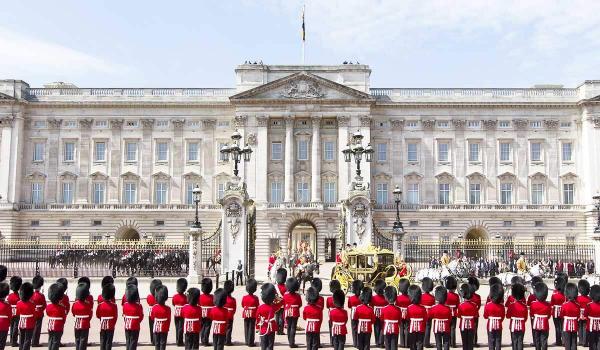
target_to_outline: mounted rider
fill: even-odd
[[[444,250],[442,255],[440,259],[440,262],[441,266],[447,266],[450,262],[451,260],[447,250]]]
[[[519,258],[516,263],[517,271],[517,273],[522,274],[524,274],[528,272],[529,268],[526,260],[525,255],[522,251],[519,256]]]

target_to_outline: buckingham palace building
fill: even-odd
[[[357,132],[374,148],[371,163],[362,162],[362,175],[369,183],[373,226],[380,231],[390,230],[396,218],[396,204],[393,192],[397,185],[402,191],[400,213],[408,241],[466,239],[511,239],[588,241],[597,222],[591,198],[600,188],[600,81],[583,81],[579,86],[539,85],[528,88],[382,88],[370,86],[371,67],[361,64],[325,65],[279,65],[245,64],[237,66],[230,88],[81,88],[69,83],[54,83],[35,88],[20,80],[0,80],[0,235],[2,239],[78,240],[129,239],[185,240],[194,217],[193,187],[201,187],[200,220],[205,231],[215,231],[220,224],[222,209],[219,203],[234,169],[220,151],[236,129],[253,152],[250,161],[240,163],[239,174],[256,209],[256,259],[262,261],[278,247],[294,247],[305,241],[321,260],[332,260],[340,244],[341,201],[347,198],[356,167],[341,152]]]

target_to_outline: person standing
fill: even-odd
[[[549,320],[552,314],[552,306],[546,301],[548,294],[548,289],[545,283],[539,282],[533,285],[533,289],[535,296],[535,300],[531,302],[530,308],[530,312],[532,319],[532,333],[535,350],[546,350],[548,347],[549,325]]]
[[[311,286],[307,291],[306,297],[307,305],[303,310],[303,318],[306,322],[306,338],[307,350],[317,350],[319,347],[319,343],[318,339],[320,335],[320,331],[322,320],[323,309],[317,305],[319,294],[315,288]]]
[[[4,282],[0,282],[0,349],[4,349],[5,347],[9,329],[10,327],[10,320],[12,316],[12,312],[10,304],[7,303],[5,299],[9,294],[10,290],[8,284]],[[0,266],[0,277],[2,277],[2,266]]]
[[[567,282],[566,277],[559,275],[554,281],[554,291],[551,297],[550,303],[552,307],[554,325],[555,331],[556,346],[563,346],[562,336],[563,320],[560,315],[562,307],[566,300],[564,293]]]
[[[20,300],[19,293],[22,283],[22,278],[18,276],[14,276],[10,278],[9,285],[10,290],[12,291],[7,298],[7,301],[11,308],[10,329],[9,339],[11,347],[18,347],[18,337],[19,333],[18,329],[19,319],[16,312],[17,304]]]
[[[147,296],[146,301],[148,305],[148,323],[150,334],[150,341],[152,346],[156,344],[155,340],[154,323],[154,318],[150,317],[153,308],[156,304],[156,298],[155,294],[158,287],[162,285],[162,281],[158,279],[154,279],[150,282],[149,289],[149,293]]]
[[[259,332],[261,350],[273,350],[275,337],[278,325],[275,319],[275,315],[278,309],[282,307],[282,303],[279,302],[275,303],[276,293],[277,295],[276,288],[273,284],[268,283],[263,285],[261,289],[261,299],[264,303],[257,308],[257,321],[256,326]]]
[[[422,281],[421,286],[423,293],[421,299],[421,304],[425,307],[429,315],[429,311],[435,304],[435,298],[431,293],[433,289],[433,279],[426,277]],[[430,339],[431,331],[431,319],[432,318],[428,317],[425,330],[424,342],[424,346],[428,348],[432,347]]]
[[[115,288],[113,284],[108,284],[103,287],[102,292],[103,302],[96,308],[96,316],[100,321],[100,350],[111,350],[112,348],[115,327],[118,315],[117,305],[113,301],[115,298]]]
[[[332,346],[334,350],[344,350],[346,338],[347,330],[348,312],[344,308],[345,296],[341,288],[334,290],[332,297],[334,307],[330,309],[329,317],[331,321],[331,326]]]
[[[241,260],[238,260],[238,263],[236,269],[236,280],[235,285],[243,285],[243,266]]]
[[[295,338],[298,320],[300,316],[300,309],[302,306],[302,298],[296,293],[299,289],[300,285],[296,278],[291,277],[287,279],[285,287],[287,291],[283,297],[284,310],[285,324],[287,324],[287,332],[288,344],[290,348],[296,348]]]
[[[35,314],[36,323],[34,329],[32,339],[32,347],[40,347],[40,337],[42,325],[44,314],[47,304],[46,299],[44,295],[41,291],[44,284],[44,280],[42,276],[38,275],[32,278],[32,283],[34,290],[33,297],[32,295],[31,300],[34,304],[36,309]]]
[[[226,346],[233,346],[232,339],[232,331],[233,327],[234,317],[237,307],[237,302],[235,298],[233,298],[232,294],[234,290],[234,282],[231,280],[226,280],[224,283],[223,288],[227,294],[226,298],[226,302],[224,307],[228,310],[229,318],[227,325],[227,329],[225,343]]]
[[[176,346],[184,346],[184,331],[183,318],[181,314],[182,309],[187,303],[187,298],[185,294],[188,284],[186,278],[179,278],[176,282],[176,294],[172,297],[172,302],[174,309],[174,320],[176,335]]]
[[[526,303],[524,302],[525,296],[525,287],[520,283],[512,284],[511,293],[515,301],[507,307],[506,317],[510,320],[511,341],[513,350],[522,350],[524,346],[524,338],[526,323],[528,316],[528,311]]]
[[[577,350],[577,344],[578,320],[580,316],[580,308],[576,301],[578,293],[577,286],[573,283],[567,283],[565,287],[565,297],[567,301],[563,304],[560,310],[560,317],[562,320],[562,334],[565,350]]]
[[[182,309],[180,315],[182,317],[185,349],[188,350],[196,350],[199,348],[200,334],[200,328],[202,309],[198,306],[200,294],[200,290],[196,288],[190,288],[187,292],[187,304]]]
[[[257,309],[259,305],[259,301],[258,296],[254,295],[257,289],[257,280],[251,278],[246,281],[246,290],[248,294],[243,297],[241,301],[242,310],[242,317],[244,321],[244,325],[245,345],[251,347],[255,347],[255,328],[257,313]]]
[[[203,278],[201,282],[201,291],[202,293],[199,300],[199,303],[202,310],[201,321],[202,327],[200,335],[200,343],[204,346],[209,346],[209,342],[211,331],[211,324],[212,322],[208,314],[210,310],[214,305],[212,291],[213,286],[211,278]]]
[[[165,350],[166,348],[167,338],[170,326],[171,318],[171,308],[165,304],[168,299],[168,291],[167,287],[161,284],[162,285],[157,286],[154,292],[156,303],[152,308],[149,317],[153,322],[153,336],[155,343],[155,350]]]
[[[505,309],[503,304],[504,294],[504,290],[501,284],[490,285],[490,291],[489,296],[490,302],[487,303],[484,308],[484,312],[483,316],[487,321],[488,346],[489,350],[501,350],[502,330],[502,323],[505,317]]]
[[[432,331],[435,337],[436,347],[437,350],[449,350],[450,346],[450,324],[452,316],[452,310],[446,305],[447,293],[446,287],[438,286],[434,292],[436,301],[436,305],[429,310],[428,318],[432,319]]]
[[[451,338],[450,342],[452,347],[456,347],[456,336],[457,314],[457,310],[460,300],[459,296],[455,293],[457,286],[457,280],[452,276],[447,277],[445,282],[445,286],[448,291],[448,294],[446,304],[451,309],[452,313],[452,318],[450,328],[450,334]]]
[[[19,293],[20,300],[17,304],[17,316],[19,319],[19,350],[29,350],[31,347],[32,338],[36,320],[35,317],[35,304],[31,301],[34,291],[32,284],[28,282],[22,284]]]
[[[381,331],[382,324],[381,315],[382,310],[388,305],[388,303],[384,295],[384,289],[386,286],[386,282],[381,279],[376,281],[373,289],[375,293],[373,296],[371,301],[376,319],[373,328],[376,346],[380,348],[384,346],[384,339],[383,334]]]
[[[391,286],[384,287],[384,295],[388,305],[382,309],[380,318],[383,325],[382,333],[384,340],[384,346],[386,350],[397,350],[398,346],[398,337],[400,330],[400,323],[402,319],[402,312],[396,305],[397,292],[395,287]]]
[[[347,304],[350,311],[351,329],[352,333],[353,347],[357,348],[358,332],[358,320],[354,320],[354,314],[358,306],[361,305],[360,295],[364,286],[363,282],[360,280],[353,280],[351,287],[353,295],[348,298]]]
[[[76,300],[73,305],[71,311],[75,319],[74,329],[76,350],[86,350],[88,345],[88,339],[91,320],[93,313],[92,306],[87,303],[88,296],[90,295],[89,290],[86,284],[81,283],[77,286],[76,293]]]
[[[369,350],[372,330],[372,326],[376,319],[372,308],[369,306],[372,298],[372,291],[370,287],[366,287],[361,290],[360,297],[361,305],[357,306],[352,319],[357,320],[357,350]]]
[[[585,310],[588,304],[592,302],[591,298],[589,297],[590,289],[590,283],[586,280],[581,279],[578,283],[578,287],[579,295],[576,300],[577,303],[580,307],[580,317],[578,323],[578,344],[581,346],[588,346],[588,336],[586,326]]]
[[[589,348],[592,350],[598,349],[600,345],[600,286],[596,285],[591,287],[590,295],[593,301],[587,305],[585,310],[584,315],[587,321],[586,327],[588,332],[588,338]]]
[[[214,294],[214,306],[210,310],[208,315],[211,320],[212,325],[213,343],[213,350],[223,350],[225,346],[227,329],[227,325],[230,317],[229,312],[225,307],[228,293],[222,288],[218,288]]]
[[[408,347],[407,341],[408,335],[408,324],[407,313],[408,307],[411,303],[410,298],[408,294],[408,290],[410,286],[410,280],[404,279],[399,282],[398,290],[399,294],[396,300],[396,306],[400,308],[402,315],[402,319],[400,323],[399,343],[400,347]]]
[[[142,323],[144,317],[142,305],[139,302],[139,292],[136,284],[128,284],[125,293],[126,301],[123,305],[123,314],[125,334],[126,344],[126,350],[135,350],[137,349],[141,323]]]
[[[476,320],[478,317],[478,308],[475,302],[472,301],[472,287],[468,284],[462,284],[460,287],[460,295],[463,301],[457,308],[457,317],[460,319],[459,326],[462,342],[462,346],[463,350],[472,350],[474,347],[475,332],[477,331],[476,326]]]

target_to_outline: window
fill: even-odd
[[[33,125],[34,125],[34,128],[44,128],[46,126],[46,122],[44,121],[35,121]]]
[[[222,128],[226,128],[230,126],[230,122],[229,121],[225,121],[222,120],[218,121],[217,126],[217,127]]]
[[[30,226],[35,227],[41,226],[40,225],[40,224],[39,220],[34,220],[30,221]]]
[[[387,204],[388,202],[388,184],[386,183],[378,183],[376,189],[376,200],[377,204]]]
[[[306,140],[299,140],[298,143],[298,150],[297,159],[300,160],[308,160],[308,141]]]
[[[185,203],[189,205],[191,205],[195,204],[194,201],[193,189],[200,185],[198,183],[188,182],[187,181],[186,188],[186,198]]]
[[[409,221],[409,225],[410,227],[414,227],[418,226],[418,221]]]
[[[72,120],[69,120],[65,122],[65,128],[75,128],[77,125],[76,121]]]
[[[446,220],[442,220],[441,222],[440,220],[440,226],[443,227],[449,227],[450,225],[450,221]]]
[[[95,142],[94,149],[94,160],[97,162],[102,162],[106,160],[106,143],[104,142]]]
[[[62,203],[68,204],[72,204],[73,202],[73,190],[74,184],[71,182],[63,182],[62,185]]]
[[[280,142],[272,142],[271,145],[271,160],[282,160],[282,143]]]
[[[45,144],[41,142],[38,142],[34,143],[33,157],[33,161],[36,162],[40,162],[44,160],[44,152]]]
[[[480,144],[476,142],[470,142],[469,145],[469,161],[472,162],[478,162],[479,160],[479,154]]]
[[[300,202],[309,202],[310,198],[309,193],[308,183],[303,182],[299,182],[298,184],[297,182],[297,201]]]
[[[74,161],[75,153],[75,143],[71,142],[65,142],[64,145],[63,161],[67,162],[71,162]]]
[[[94,204],[100,204],[104,203],[105,193],[105,184],[103,183],[94,183],[93,186],[93,191],[92,196],[93,196],[92,200]]]
[[[378,144],[377,145],[377,161],[386,161],[387,159],[387,144],[385,143],[380,143]]]
[[[127,142],[126,145],[126,161],[128,161],[133,162],[137,160],[137,143],[135,142]]]
[[[572,161],[572,143],[570,142],[563,142],[562,145],[562,161],[564,162],[568,162]]]
[[[138,121],[136,120],[129,120],[131,121],[126,121],[126,126],[132,128],[134,128],[138,126]]]
[[[502,183],[501,186],[501,204],[511,204],[512,202],[512,183]]]
[[[531,121],[530,123],[530,127],[533,128],[541,128],[542,126],[542,122],[540,121]]]
[[[544,226],[544,222],[542,221],[535,221],[534,224],[535,227],[542,227]]]
[[[504,227],[512,227],[512,223],[513,225],[512,221],[504,221],[503,224]]]
[[[329,141],[325,141],[327,142],[324,142],[324,160],[327,161],[331,161],[335,160],[335,147],[334,142]]]
[[[189,142],[187,148],[187,160],[190,161],[198,161],[199,159],[199,146],[198,142]]]
[[[31,202],[34,204],[38,204],[43,203],[44,199],[43,198],[43,183],[37,182],[31,184]]]
[[[572,183],[568,184],[563,184],[563,204],[574,204],[574,185],[575,184]]]
[[[106,120],[97,120],[99,121],[95,121],[95,127],[98,128],[104,128],[108,127],[108,121]]]
[[[503,162],[510,162],[511,160],[511,143],[507,142],[501,142],[500,145],[500,161]]]
[[[336,183],[334,182],[325,182],[324,184],[323,195],[325,204],[326,203],[334,203],[337,201],[336,190]]]
[[[475,128],[480,128],[480,121],[468,121],[468,128],[472,128],[477,129]]]
[[[61,226],[66,227],[72,226],[71,225],[71,221],[69,220],[62,220],[61,222]]]
[[[418,204],[419,202],[419,184],[417,183],[411,183],[413,184],[408,184],[407,198],[407,202],[410,204]]]
[[[470,184],[469,187],[469,203],[472,204],[480,204],[481,202],[481,184]]]
[[[418,162],[418,147],[417,143],[408,143],[407,146],[407,158],[408,162]]]
[[[167,120],[157,120],[155,125],[156,125],[157,128],[164,128],[168,126],[169,125],[169,121]]]
[[[449,122],[447,121],[439,121],[437,124],[438,127],[441,128],[448,128],[449,126]]]
[[[102,225],[102,221],[100,220],[93,220],[92,222],[92,226],[100,226]]]
[[[128,204],[132,204],[137,202],[137,184],[133,182],[126,182],[124,184],[123,203]]]
[[[186,124],[190,127],[195,128],[200,126],[200,121],[194,120],[195,121],[190,121]]]
[[[222,162],[228,160],[227,155],[221,152],[222,149],[227,146],[227,143],[224,143],[220,142],[219,144],[218,142],[218,147],[217,152],[219,155],[219,161],[221,161]]]
[[[531,161],[537,162],[541,161],[542,157],[541,150],[541,143],[539,142],[532,142],[531,145]]]
[[[450,184],[444,183],[446,184],[440,184],[438,185],[439,193],[439,198],[438,200],[439,204],[449,204],[450,200]]]
[[[560,128],[570,128],[571,126],[571,122],[560,122]]]
[[[448,162],[449,160],[449,144],[445,142],[439,142],[438,145],[438,161],[441,162]]]
[[[544,200],[544,184],[539,183],[537,184],[532,184],[531,193],[531,203],[535,205],[543,204]]]
[[[155,189],[155,203],[158,204],[166,204],[167,202],[167,197],[168,183],[160,181],[156,182]]]
[[[576,226],[576,222],[574,221],[566,221],[566,226],[569,227],[574,227]]]
[[[164,226],[165,224],[164,220],[156,220],[155,222],[155,226]]]
[[[272,182],[271,183],[271,200],[269,200],[273,203],[279,203],[283,202],[282,182],[274,181]]]
[[[409,128],[416,128],[418,126],[418,122],[416,121],[407,121],[406,123],[406,127]]]
[[[500,122],[499,120],[498,126],[501,128],[510,128],[511,124],[511,122],[510,121],[502,120]]]
[[[226,185],[225,183],[219,183],[217,186],[217,199],[219,200],[223,198],[224,196],[225,189]]]
[[[156,160],[160,162],[163,162],[168,160],[168,143],[166,142],[158,142],[156,145]]]

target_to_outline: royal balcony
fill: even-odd
[[[47,102],[56,101],[71,101],[75,100],[92,101],[165,101],[171,100],[176,101],[189,101],[209,99],[228,101],[228,97],[234,95],[237,89],[229,88],[31,88],[27,97],[28,100],[33,101]]]
[[[537,205],[515,204],[508,205],[500,204],[400,204],[400,211],[437,211],[441,210],[448,211],[528,211],[551,211],[555,210],[568,211],[577,211],[586,209],[586,205],[565,205],[561,204],[545,205]],[[375,204],[373,209],[380,210],[396,211],[396,204],[391,203],[387,204]]]
[[[187,210],[192,211],[195,209],[195,205],[181,204],[50,204],[40,204],[21,203],[13,205],[15,210],[28,211],[48,211],[93,210],[129,210],[133,211],[148,210],[163,210],[167,211],[180,210]],[[218,204],[200,204],[198,209],[205,210],[220,210],[222,207]]]

